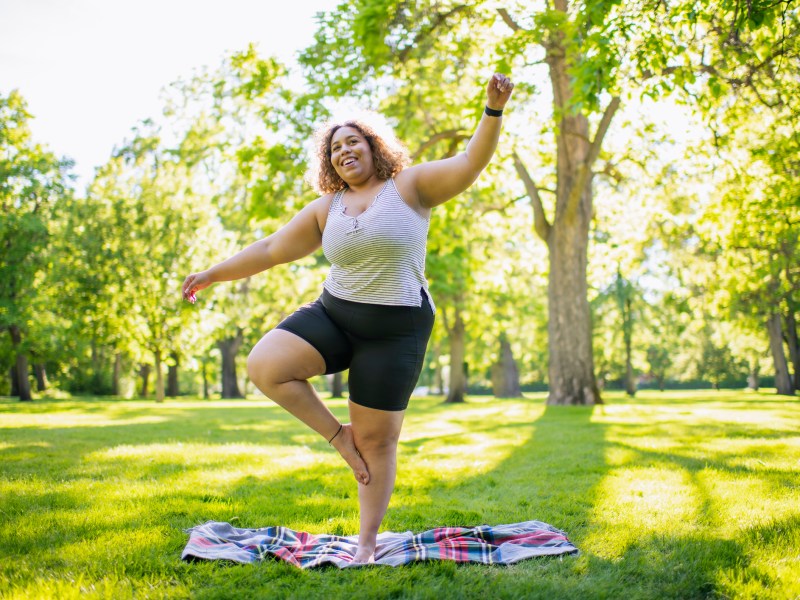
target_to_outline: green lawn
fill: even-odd
[[[610,598],[800,598],[800,401],[754,392],[643,392],[632,402],[610,393],[603,407],[545,407],[542,395],[514,401],[480,397],[460,406],[445,406],[438,398],[413,399],[401,441],[397,489],[384,525],[385,530],[421,530],[444,525],[500,524],[538,518],[566,531],[581,555],[528,561],[510,567],[433,563],[339,571],[334,568],[304,571],[276,562],[252,565],[180,562],[187,527],[209,520],[228,521],[243,527],[278,525],[320,533],[357,534],[356,484],[345,465],[324,442],[264,398],[241,401],[172,400],[160,405],[143,401],[68,400],[21,403],[7,399],[0,402],[0,598],[253,598]],[[346,403],[332,400],[335,412],[344,419]]]

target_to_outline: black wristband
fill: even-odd
[[[486,106],[484,110],[485,114],[492,117],[498,117],[502,116],[503,112],[502,108],[501,110],[492,109],[487,106]]]

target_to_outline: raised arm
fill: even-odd
[[[501,74],[495,73],[487,84],[486,107],[490,110],[483,113],[480,122],[465,151],[454,157],[416,165],[402,172],[416,191],[419,204],[425,208],[431,208],[447,201],[465,190],[473,183],[488,164],[495,151],[499,137],[502,120],[502,116],[490,116],[487,112],[502,111],[510,97],[514,85],[509,78]]]
[[[184,299],[194,302],[196,293],[214,283],[245,278],[282,264],[296,260],[310,254],[320,247],[322,236],[319,215],[326,214],[330,198],[326,196],[317,199],[306,206],[290,220],[287,224],[271,235],[252,244],[228,259],[204,271],[189,275],[183,283],[182,292]]]

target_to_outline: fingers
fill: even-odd
[[[510,78],[500,73],[495,73],[492,77],[491,83],[497,91],[502,94],[509,93],[513,90],[514,85],[511,81]]]
[[[195,284],[197,279],[196,274],[192,274],[187,277],[184,282],[182,288],[182,295],[184,299],[194,304],[196,301],[196,294],[197,288]]]

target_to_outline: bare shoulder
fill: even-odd
[[[423,216],[429,216],[430,209],[422,205],[419,194],[417,184],[419,165],[415,165],[404,169],[394,177],[395,186],[399,194],[409,207]]]
[[[334,194],[332,192],[319,197],[312,201],[305,207],[304,211],[309,211],[313,214],[318,226],[320,234],[324,231],[326,224],[329,211]]]

